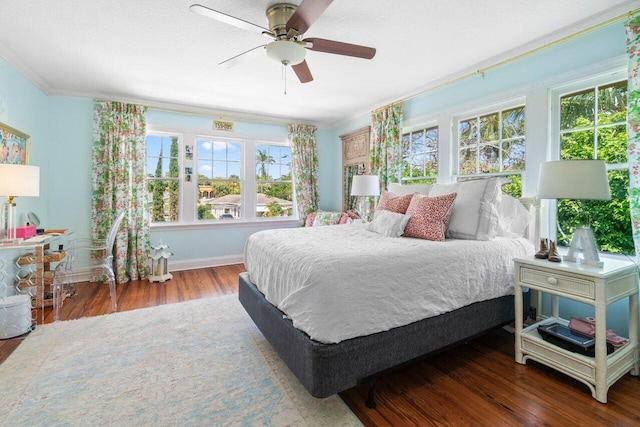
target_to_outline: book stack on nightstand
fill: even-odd
[[[638,372],[638,268],[632,262],[612,259],[606,259],[602,268],[569,262],[555,263],[533,258],[515,258],[515,307],[516,311],[515,346],[515,361],[524,365],[528,359],[542,363],[568,375],[586,384],[590,388],[593,398],[606,404],[608,388],[627,372],[637,376]],[[590,357],[567,350],[544,340],[538,332],[538,326],[555,323],[567,326],[569,321],[559,317],[558,296],[590,305],[595,307],[596,332],[595,341],[595,357]],[[629,342],[612,353],[607,355],[606,330],[606,312],[609,305],[623,298],[629,298]],[[523,310],[522,295],[522,288],[528,288],[552,295],[552,316],[523,329],[522,314]]]

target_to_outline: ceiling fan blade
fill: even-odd
[[[266,45],[261,45],[239,54],[233,57],[219,63],[218,65],[223,67],[228,68],[232,67],[248,60],[259,56],[263,54],[263,50]]]
[[[272,35],[269,29],[260,26],[252,23],[210,8],[197,4],[190,5],[190,10],[195,13],[202,15],[236,27],[242,29],[260,34],[267,33]]]
[[[375,56],[376,52],[375,48],[352,44],[317,38],[307,38],[302,41],[313,44],[310,46],[306,46],[308,50],[356,57],[367,59],[371,59]]]
[[[300,82],[303,83],[312,82],[313,78],[309,68],[305,60],[300,63],[292,66],[292,68],[296,74]]]
[[[298,34],[304,34],[308,29],[320,16],[332,2],[334,0],[304,0],[289,19],[286,25],[287,32],[291,29],[296,30]]]

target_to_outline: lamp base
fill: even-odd
[[[564,261],[571,262],[577,262],[599,268],[604,267],[604,262],[600,260],[592,229],[588,227],[584,227],[575,229],[568,253],[563,258]],[[582,259],[578,259],[576,253],[581,251],[583,256]]]
[[[370,222],[369,200],[367,196],[359,196],[358,207],[358,214],[360,215],[362,223],[366,223]]]

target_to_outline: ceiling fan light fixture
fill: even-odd
[[[266,45],[266,53],[268,57],[285,65],[296,65],[304,61],[306,54],[306,49],[302,46],[294,41],[282,40],[277,40]]]

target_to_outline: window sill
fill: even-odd
[[[218,221],[191,223],[156,223],[151,225],[151,231],[168,231],[191,230],[215,228],[245,228],[275,226],[292,226],[297,225],[301,227],[302,223],[300,219],[272,219],[268,220],[251,221],[233,220]]]

